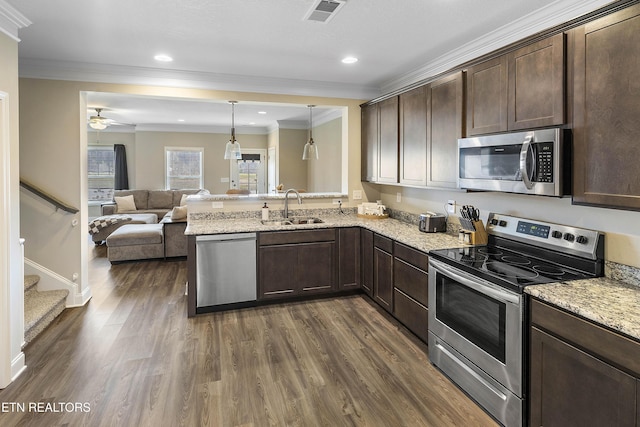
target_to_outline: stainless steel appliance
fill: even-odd
[[[553,196],[561,196],[570,194],[571,187],[570,172],[570,131],[558,128],[529,131],[458,139],[458,187],[465,189],[494,191]]]
[[[239,233],[235,234],[203,235],[196,237],[196,272],[197,276],[196,297],[196,309],[234,303],[256,301],[257,297],[256,268],[256,233]]]
[[[447,227],[445,215],[432,212],[428,212],[420,214],[419,225],[419,230],[423,232],[446,232],[446,227]]]
[[[487,226],[490,242],[485,246],[465,247],[430,251],[428,303],[429,308],[428,339],[430,360],[491,414],[497,421],[507,426],[521,426],[524,422],[527,386],[524,375],[528,341],[525,323],[527,308],[523,290],[529,285],[589,278],[603,275],[604,236],[596,231],[504,215],[490,213]]]

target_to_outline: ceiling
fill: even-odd
[[[26,77],[209,88],[254,92],[369,99],[448,69],[514,41],[574,18],[610,2],[606,0],[398,0],[379,1],[348,0],[326,24],[303,19],[315,4],[315,0],[119,0],[101,1],[79,0],[52,1],[34,0],[0,0],[0,15],[3,2],[27,19],[19,28],[20,76]],[[140,112],[116,119],[137,124],[175,121],[186,114],[179,111],[182,107],[203,112],[217,107],[209,104],[182,102],[172,109],[160,108],[164,116],[150,112],[146,118]],[[123,97],[95,96],[89,106],[107,107],[102,115],[109,117],[131,107]],[[230,109],[223,99],[218,101],[226,107],[217,124],[230,122]],[[153,56],[160,53],[172,56],[173,62],[159,63]],[[281,116],[271,112],[269,120],[289,120],[290,111]],[[348,55],[359,58],[355,64],[342,64],[341,59]],[[242,122],[245,106],[238,104],[236,118]],[[206,125],[203,115],[193,120]],[[307,115],[303,105],[300,114]]]

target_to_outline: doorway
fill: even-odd
[[[230,189],[242,190],[247,191],[251,194],[259,194],[266,193],[266,149],[242,149],[242,159],[230,160],[230,174],[231,178],[230,185]]]

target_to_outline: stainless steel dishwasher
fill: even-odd
[[[197,273],[196,308],[209,307],[218,305],[242,302],[255,301],[257,296],[256,273],[256,233],[239,233],[237,234],[203,235],[196,237],[196,267]]]

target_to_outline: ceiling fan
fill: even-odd
[[[96,115],[91,115],[89,119],[88,123],[91,128],[99,131],[105,129],[109,126],[113,125],[136,126],[131,123],[124,123],[118,122],[112,119],[100,115],[103,109],[104,108],[99,108],[95,107]]]

